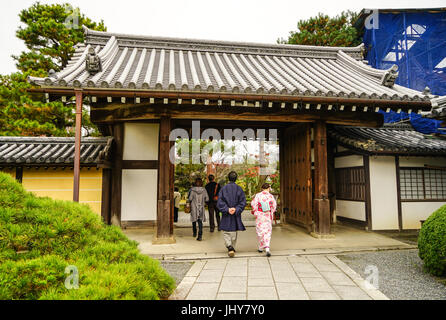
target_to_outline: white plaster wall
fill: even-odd
[[[336,216],[340,216],[343,217],[357,220],[362,221],[366,221],[365,206],[365,202],[361,201],[336,200]]]
[[[158,160],[158,146],[159,124],[155,123],[125,123],[124,128],[124,141],[123,160]]]
[[[157,189],[158,185],[157,178],[157,169],[124,169],[122,172],[122,192],[121,215],[121,221],[128,221],[156,220],[157,214]]]
[[[335,159],[335,168],[355,167],[359,166],[363,166],[363,156],[359,155],[349,155],[351,156],[337,157]]]
[[[441,206],[446,204],[446,202],[402,202],[402,215],[403,229],[420,229],[421,225],[420,220],[425,220],[436,210]]]
[[[446,158],[442,157],[401,157],[400,155],[399,160],[400,167],[424,167],[425,163],[426,165],[437,166],[443,166],[443,168],[446,164]]]
[[[371,200],[372,230],[379,230],[398,229],[398,207],[397,192],[396,173],[395,160],[393,156],[382,156],[378,157],[370,157],[370,178]]]

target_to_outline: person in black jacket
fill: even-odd
[[[218,231],[220,231],[220,214],[216,205],[217,201],[216,202],[215,197],[219,195],[218,194],[221,188],[219,184],[214,181],[215,177],[212,174],[208,176],[208,182],[210,183],[206,184],[205,188],[208,194],[209,199],[208,206],[209,216],[210,232],[214,232],[215,226],[214,213],[215,211],[215,215],[217,222]]]

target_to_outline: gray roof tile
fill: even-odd
[[[374,69],[362,62],[362,46],[350,48],[346,47],[325,47],[296,45],[243,43],[188,39],[136,36],[94,31],[86,29],[86,42],[78,47],[75,54],[65,69],[47,78],[30,77],[30,81],[44,87],[90,87],[147,90],[227,92],[246,92],[268,94],[281,94],[305,96],[323,96],[389,99],[407,101],[427,101],[435,97],[394,84],[390,87],[382,84],[384,76],[391,71]],[[94,48],[102,63],[102,71],[91,75],[86,69],[85,61],[89,47]]]
[[[446,139],[430,135],[423,134],[414,130],[410,124],[386,124],[380,128],[355,127],[341,126],[333,126],[328,129],[328,136],[342,145],[348,148],[359,150],[371,154],[394,154],[427,155],[435,155],[446,156]]]
[[[0,164],[16,164],[31,165],[72,164],[74,160],[74,138],[70,137],[12,137],[4,136],[0,138]],[[106,160],[110,155],[110,148],[113,139],[111,137],[97,138],[82,138],[81,151],[81,164],[88,165],[98,164],[102,160]]]

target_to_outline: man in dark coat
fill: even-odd
[[[222,214],[220,225],[221,230],[223,230],[224,241],[227,248],[229,257],[233,257],[235,253],[235,247],[237,239],[237,231],[244,231],[245,228],[242,222],[241,216],[246,204],[246,198],[242,188],[235,183],[237,179],[237,172],[231,171],[228,176],[229,183],[221,189],[218,195],[217,208]]]
[[[214,200],[214,196],[218,196],[218,194],[221,188],[219,184],[218,184],[213,180],[215,179],[214,175],[209,175],[208,178],[209,182],[210,183],[206,184],[205,188],[208,194],[209,199],[208,206],[209,216],[210,232],[214,232],[215,225],[214,218],[214,211],[215,213],[215,217],[217,221],[218,232],[219,230],[220,232],[220,215],[218,210],[216,206],[216,202],[218,202]]]

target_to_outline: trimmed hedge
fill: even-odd
[[[446,204],[434,212],[423,224],[419,234],[418,242],[419,256],[424,262],[424,269],[431,274],[438,276],[446,275]]]
[[[137,242],[129,240],[118,227],[105,225],[97,214],[93,213],[88,206],[68,201],[60,201],[47,198],[39,198],[25,191],[22,186],[8,175],[0,172],[0,299],[157,299],[169,297],[175,286],[175,280],[167,274],[158,261],[141,254],[137,247]],[[69,289],[65,288],[65,280],[69,274],[65,274],[65,268],[71,265],[77,268],[79,276],[79,289]]]

